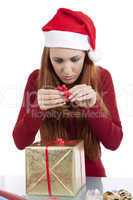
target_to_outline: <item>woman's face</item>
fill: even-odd
[[[72,49],[66,48],[50,48],[50,59],[55,72],[60,79],[60,80],[66,84],[71,84],[77,80],[82,70],[85,57],[85,51]]]

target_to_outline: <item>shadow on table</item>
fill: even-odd
[[[87,177],[87,180],[86,189],[89,190],[97,189],[101,192],[103,192],[103,185],[101,179],[101,178]]]
[[[98,189],[100,192],[101,194],[103,191],[103,185],[101,179],[102,178],[99,178],[87,177],[87,183],[80,191],[75,197],[57,197],[58,200],[82,200],[80,199],[85,200],[86,195],[87,191],[92,190]],[[54,197],[50,198],[51,197],[42,196],[38,197],[40,196],[27,196],[25,197],[29,200],[54,200]]]

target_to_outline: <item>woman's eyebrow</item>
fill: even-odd
[[[81,55],[77,55],[70,58],[71,59],[79,58],[80,56]]]
[[[72,57],[68,58],[70,59],[73,59],[81,57],[79,56],[81,55],[77,55]],[[53,59],[62,59],[63,60],[65,58],[57,57],[53,57]]]

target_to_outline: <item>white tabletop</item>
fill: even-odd
[[[100,192],[104,192],[108,190],[116,190],[125,189],[132,193],[133,195],[133,178],[101,178],[87,177],[87,183],[85,187],[83,187],[76,197],[72,198],[68,198],[70,199],[69,200],[73,199],[74,200],[85,199],[86,191],[93,189],[97,189],[96,188],[100,190]],[[48,199],[48,197],[40,196],[42,197],[34,196],[27,196],[25,192],[25,177],[21,176],[13,176],[9,175],[11,176],[0,176],[0,189],[3,190],[17,194],[25,197],[30,200],[42,200],[43,197],[43,200]],[[61,200],[64,200],[69,199],[66,197],[60,197]]]

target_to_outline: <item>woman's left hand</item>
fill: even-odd
[[[72,94],[69,96],[69,100],[72,102],[75,102],[77,106],[82,107],[86,107],[84,108],[91,107],[94,105],[95,105],[97,98],[97,94],[95,90],[89,85],[84,84],[80,84],[78,85],[77,85],[73,87],[70,90],[69,88],[69,92]]]

